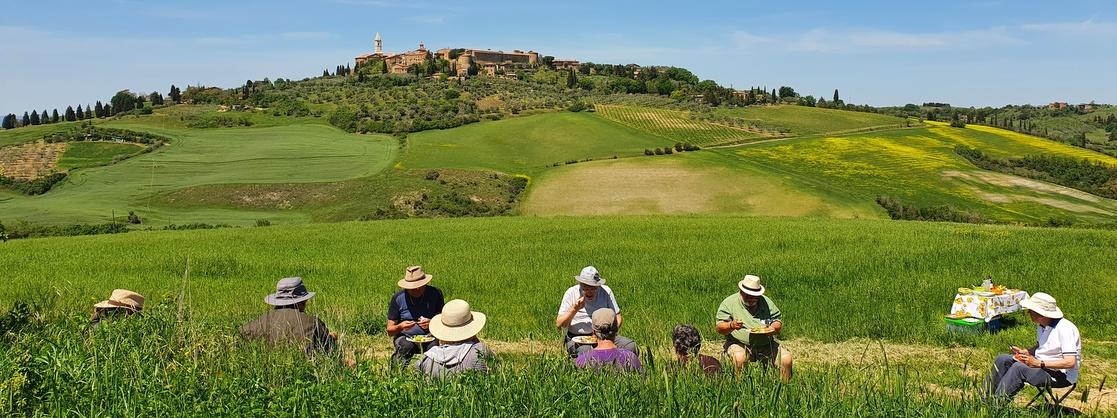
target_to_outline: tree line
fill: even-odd
[[[45,109],[40,112],[36,110],[26,112],[20,117],[15,114],[4,115],[1,125],[3,129],[14,129],[20,127],[53,124],[63,122],[70,122],[101,118],[106,118],[142,109],[149,103],[153,106],[163,106],[167,101],[161,92],[153,92],[147,95],[135,94],[128,90],[121,90],[105,103],[97,100],[94,106],[86,105],[68,106],[61,113],[57,108],[49,112]],[[174,85],[171,85],[169,95],[170,101],[175,104],[182,103],[182,94],[180,89]]]

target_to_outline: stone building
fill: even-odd
[[[375,49],[373,53],[360,55],[355,58],[355,65],[351,71],[355,71],[364,64],[379,60],[384,61],[389,73],[396,74],[400,74],[407,73],[410,66],[423,63],[426,60],[431,57],[431,52],[427,50],[421,41],[417,50],[400,53],[384,53],[382,47],[382,40],[381,36],[378,32],[374,40],[375,45]]]

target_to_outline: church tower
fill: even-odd
[[[382,41],[381,36],[379,32],[377,32],[374,40],[375,44],[375,54],[377,55],[381,55],[382,53]]]

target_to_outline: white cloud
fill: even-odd
[[[732,44],[738,48],[747,49],[772,49],[819,53],[865,53],[869,52],[940,49],[946,48],[967,49],[1002,45],[1023,44],[1024,41],[1015,36],[1004,26],[985,29],[948,32],[907,32],[873,29],[841,29],[815,28],[799,33],[787,33],[776,35],[764,36],[742,31],[733,32],[731,36]]]
[[[314,31],[298,31],[294,32],[285,32],[280,34],[280,39],[291,40],[305,41],[312,40],[323,40],[331,38],[332,34],[328,32]]]
[[[1108,37],[1113,37],[1117,36],[1117,22],[1097,22],[1092,18],[1081,22],[1061,22],[1037,23],[1021,25],[1022,30],[1041,33],[1052,35],[1067,36]]]

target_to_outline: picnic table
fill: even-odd
[[[963,313],[969,317],[982,319],[986,322],[990,322],[995,318],[1002,315],[1016,312],[1021,310],[1020,302],[1028,298],[1028,292],[1014,289],[998,295],[990,292],[973,291],[967,294],[960,293],[956,294],[950,313],[955,317],[960,317]]]

